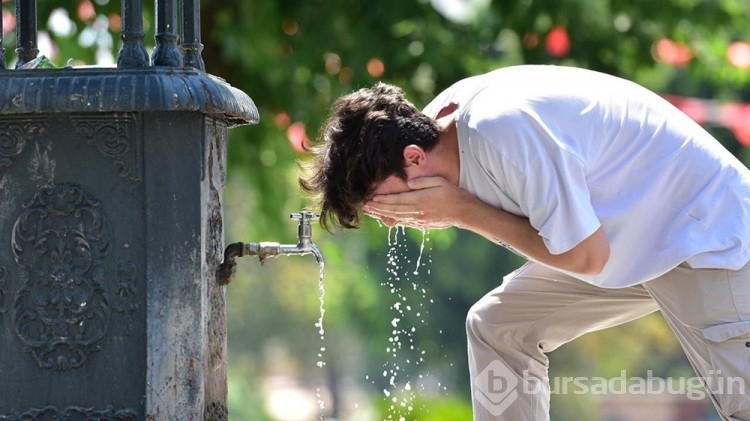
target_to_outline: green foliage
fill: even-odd
[[[248,210],[260,220],[265,235],[282,235],[288,209],[298,209],[309,202],[303,197],[287,193],[296,189],[296,160],[303,157],[290,148],[286,132],[292,122],[304,124],[308,137],[315,138],[317,129],[326,116],[331,102],[340,95],[381,79],[401,86],[418,106],[426,104],[436,92],[462,77],[503,66],[522,63],[552,63],[585,67],[631,78],[653,89],[737,99],[746,96],[750,72],[730,65],[725,55],[731,41],[750,38],[750,30],[745,23],[750,16],[750,5],[742,0],[705,1],[689,0],[616,2],[595,0],[545,1],[497,1],[474,12],[474,18],[457,23],[440,16],[427,1],[382,0],[377,2],[351,2],[346,0],[265,2],[214,0],[202,2],[204,57],[208,71],[249,93],[261,111],[260,125],[232,130],[230,148],[231,175],[249,179],[254,193],[264,200],[254,200]],[[59,50],[56,63],[63,66],[69,58],[84,64],[95,64],[96,45],[80,45],[93,32],[109,32],[111,48],[119,48],[119,28],[115,24],[120,2],[104,0],[55,3],[39,2],[40,28],[47,30],[53,10],[63,10],[76,22],[72,32],[49,34]],[[653,60],[654,43],[665,36],[690,46],[695,57],[685,68],[677,69]],[[545,43],[548,33],[558,24],[566,27],[570,37],[570,52],[562,57],[550,56]],[[153,47],[153,9],[145,6],[146,45]],[[382,64],[382,73],[367,70],[372,59]],[[93,8],[94,14],[84,13],[86,3]],[[12,31],[5,44],[15,43]],[[668,84],[679,77],[679,85]]]
[[[294,149],[287,131],[302,124],[306,135],[313,140],[334,98],[379,80],[401,85],[417,106],[424,106],[436,93],[462,77],[518,63],[547,63],[585,67],[623,76],[659,92],[748,101],[750,72],[730,65],[725,55],[730,42],[750,39],[750,3],[745,0],[667,0],[663,1],[533,0],[487,2],[466,19],[446,19],[425,0],[411,1],[289,0],[279,1],[215,0],[202,2],[203,54],[208,71],[250,94],[261,112],[261,124],[230,131],[228,184],[226,191],[227,241],[295,241],[295,225],[287,216],[310,203],[297,189],[297,160],[308,158]],[[416,419],[448,420],[469,418],[464,319],[468,306],[501,282],[501,277],[520,264],[520,259],[472,234],[450,230],[430,233],[420,274],[397,282],[387,274],[388,230],[369,220],[360,231],[328,235],[315,228],[313,236],[327,258],[325,286],[326,369],[315,367],[321,342],[314,325],[319,316],[318,272],[315,263],[306,258],[281,258],[261,265],[250,257],[241,262],[236,280],[228,288],[230,371],[230,412],[238,419],[266,419],[258,390],[261,378],[276,370],[265,362],[280,349],[286,349],[297,363],[286,372],[315,385],[328,384],[333,376],[345,377],[361,387],[382,390],[382,379],[365,381],[365,376],[381,373],[383,364],[393,359],[386,351],[394,315],[392,285],[400,286],[408,302],[426,304],[430,312],[424,323],[411,312],[400,323],[419,327],[412,338],[417,349],[429,350],[424,365],[403,364],[403,378],[430,369],[447,379],[449,397],[422,398],[410,416]],[[657,315],[601,333],[589,335],[552,353],[552,374],[618,375],[620,369],[661,373],[679,372],[689,367],[663,321]],[[49,33],[59,52],[55,57],[57,65],[96,63],[96,45],[119,49],[117,18],[120,2],[79,0],[74,2],[38,2],[40,29],[46,30],[53,10],[64,10],[74,21],[73,29],[64,33]],[[693,57],[683,68],[655,61],[655,43],[665,37],[690,47]],[[595,403],[581,396],[553,396],[553,419],[581,419]],[[405,274],[415,267],[423,234],[410,230],[401,240]],[[568,54],[551,55],[545,42],[556,26],[565,26],[571,40]],[[749,150],[741,148],[726,129],[713,129],[724,144],[745,162],[750,162]],[[147,47],[153,47],[153,10],[145,9]],[[12,57],[13,32],[6,36],[7,57]],[[406,349],[398,355],[399,363],[415,356]],[[87,3],[94,7],[94,15],[79,12]],[[412,282],[421,288],[409,292]],[[381,407],[383,419],[389,408]]]
[[[465,421],[472,418],[472,411],[471,404],[465,401],[448,396],[432,396],[418,399],[412,402],[412,411],[406,411],[402,419],[394,415],[392,410],[393,402],[389,399],[378,399],[375,406],[378,410],[378,419],[387,420],[420,421],[424,420],[437,421]]]

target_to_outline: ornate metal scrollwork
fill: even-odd
[[[228,421],[229,417],[227,407],[223,404],[219,402],[211,402],[206,408],[204,415],[204,421]]]
[[[7,270],[5,266],[0,266],[0,316],[7,311],[6,305],[5,301],[7,296]]]
[[[48,124],[46,121],[37,119],[29,120],[19,120],[17,117],[10,121],[6,118],[0,117],[0,170],[5,170],[13,164],[15,158],[23,152],[26,146],[28,140],[35,136],[44,134],[48,128]]]
[[[10,414],[0,414],[0,421],[31,421],[54,420],[81,420],[79,419],[106,421],[134,421],[138,419],[138,413],[131,409],[123,409],[117,410],[110,406],[104,409],[100,409],[71,406],[61,410],[52,406],[37,408],[32,408],[22,412],[16,411]]]
[[[16,263],[20,266],[19,277],[21,285],[13,301],[13,321],[16,334],[26,347],[25,351],[34,357],[41,369],[68,370],[82,367],[90,354],[100,350],[99,342],[107,333],[111,311],[107,295],[102,286],[105,274],[104,263],[109,253],[110,235],[107,222],[98,202],[78,185],[66,183],[46,186],[39,189],[31,200],[23,205],[24,210],[15,222],[12,237],[12,247]]]
[[[134,116],[127,114],[120,114],[115,116],[109,115],[72,116],[73,125],[77,131],[83,133],[88,144],[93,146],[104,156],[112,161],[122,177],[135,181],[141,181],[141,154],[140,145],[134,134],[136,125]]]
[[[133,323],[132,314],[140,307],[135,299],[136,289],[135,281],[136,273],[136,266],[132,262],[124,261],[119,261],[117,269],[117,278],[118,282],[117,289],[115,293],[115,303],[114,310],[122,314],[125,318],[125,322],[124,333],[126,336],[132,334],[133,330]]]

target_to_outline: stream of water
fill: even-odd
[[[319,293],[319,316],[318,320],[315,324],[319,334],[321,343],[318,354],[318,360],[316,364],[319,368],[323,369],[326,364],[324,359],[324,355],[326,350],[325,346],[325,331],[323,322],[325,313],[325,288],[324,279],[325,263],[321,260],[319,267],[319,281],[318,285]],[[316,398],[319,409],[319,419],[323,419],[323,414],[325,410],[325,402],[322,396],[320,387],[316,387]]]
[[[418,256],[414,267],[407,253],[406,229],[402,227],[388,228],[388,246],[386,270],[387,278],[381,285],[386,288],[394,299],[389,309],[393,316],[390,322],[391,331],[385,350],[390,360],[383,362],[382,376],[388,385],[381,391],[389,404],[386,420],[393,421],[405,421],[413,411],[419,388],[423,389],[429,373],[424,370],[418,370],[425,362],[426,350],[421,348],[415,341],[418,325],[426,326],[429,306],[433,301],[428,295],[428,289],[420,285],[410,275],[418,276],[421,269],[431,263],[431,258],[426,259],[428,264],[423,263],[424,247],[430,242],[427,230],[423,230]],[[321,341],[321,345],[317,354],[318,360],[316,364],[320,369],[325,369],[325,330],[323,325],[325,309],[324,263],[321,262],[319,277],[319,318],[315,324]],[[319,408],[319,420],[324,419],[325,403],[319,386],[316,390],[316,397]],[[413,379],[406,376],[416,372],[421,372]],[[368,374],[365,378],[375,384]],[[431,272],[427,267],[427,276]]]

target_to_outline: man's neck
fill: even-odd
[[[438,137],[438,142],[435,148],[431,151],[434,157],[433,164],[437,173],[450,182],[456,185],[459,183],[460,165],[458,142],[456,126],[456,121],[457,111],[453,112],[437,119],[437,123],[440,128],[440,133]]]

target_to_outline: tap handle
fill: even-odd
[[[290,214],[291,219],[299,220],[298,231],[298,247],[307,247],[311,242],[312,230],[311,221],[318,218],[318,215],[312,212],[306,211],[300,211],[302,212]]]
[[[302,211],[298,213],[294,213],[290,214],[290,219],[298,220],[300,224],[309,225],[310,221],[318,219],[319,216],[313,212],[307,211]]]

